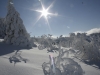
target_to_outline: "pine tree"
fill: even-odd
[[[4,38],[5,36],[5,29],[4,18],[0,18],[0,38]]]
[[[23,24],[23,22],[21,18],[20,19],[20,14],[18,13],[14,7],[13,2],[13,0],[9,0],[8,2],[7,11],[8,11],[6,17],[6,35],[4,39],[4,40],[6,43],[16,45],[26,47],[24,46],[32,47],[32,43],[30,41],[30,36],[27,32]]]

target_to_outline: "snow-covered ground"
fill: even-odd
[[[27,59],[27,61],[25,64],[24,61],[19,62],[14,65],[14,62],[12,63],[9,62],[9,57],[11,57],[16,53],[14,52],[8,54],[2,55],[0,57],[0,75],[44,75],[43,73],[42,66],[41,66],[43,62],[47,62],[49,61],[48,57],[49,59],[49,53],[46,53],[48,52],[44,49],[45,50],[38,50],[38,48],[35,48],[31,49],[23,49],[18,52],[22,54],[20,56],[25,59]],[[86,64],[85,64],[77,59],[73,59],[80,64],[82,68],[85,72],[85,74],[83,75],[100,75],[100,70]],[[11,47],[10,45],[1,44],[4,45],[5,45],[8,49],[9,51]],[[0,50],[1,50],[5,48],[1,48],[4,47],[4,46],[1,47],[0,45]],[[57,54],[56,55],[54,54],[52,55],[56,56]],[[10,47],[8,47],[9,45]]]

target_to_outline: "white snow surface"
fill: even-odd
[[[15,53],[15,52],[10,53],[5,55],[0,56],[0,75],[44,75],[43,73],[42,66],[40,66],[44,63],[42,62],[48,62],[49,60],[49,54],[51,53],[47,53],[46,49],[42,50],[38,50],[38,48],[33,48],[29,50],[26,49],[20,50],[21,54],[21,58],[22,57],[26,59],[27,59],[29,60],[25,63],[22,61],[15,64],[15,65],[14,67],[14,62],[12,63],[9,62],[9,57],[13,56]],[[80,64],[82,68],[85,72],[85,74],[83,75],[100,75],[100,69],[95,68],[89,65],[85,64],[77,59],[73,59],[77,62],[79,63],[77,64]],[[53,54],[53,56],[55,56],[58,54]],[[10,49],[11,48],[7,49],[10,50]]]

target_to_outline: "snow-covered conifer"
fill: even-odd
[[[25,27],[24,27],[22,19],[20,18],[20,14],[18,13],[14,7],[13,2],[13,0],[9,0],[8,3],[7,9],[6,22],[6,35],[4,39],[4,40],[6,43],[16,45],[26,47],[24,46],[32,47],[32,42],[30,41],[30,37],[29,32],[28,34]]]
[[[4,18],[0,18],[0,38],[4,38],[5,36],[5,29]]]

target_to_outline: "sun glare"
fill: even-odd
[[[44,17],[47,17],[49,13],[48,12],[46,9],[43,9],[41,12]]]
[[[41,14],[38,18],[34,24],[34,25],[42,18],[40,17],[44,17],[51,32],[52,32],[51,29],[50,24],[49,26],[48,15],[51,16],[49,15],[53,16],[57,16],[57,14],[54,14],[47,11],[54,5],[52,4],[56,1],[53,1],[51,5],[47,8],[45,10],[45,8],[41,1],[40,1],[42,8],[42,10],[38,10],[30,9],[37,12],[40,12]]]
[[[54,2],[55,2],[55,0],[52,2],[50,6],[45,9],[44,5],[43,5],[41,0],[39,0],[41,4],[42,8],[42,10],[38,10],[30,9],[37,12],[40,12],[41,14],[38,18],[36,22],[35,23],[35,24],[39,21],[41,17],[45,17],[46,21],[48,22],[48,16],[47,18],[48,15],[51,16],[49,15],[54,16],[59,16],[56,14],[54,14],[47,11],[52,7]],[[48,23],[48,24],[49,24],[50,23]]]

